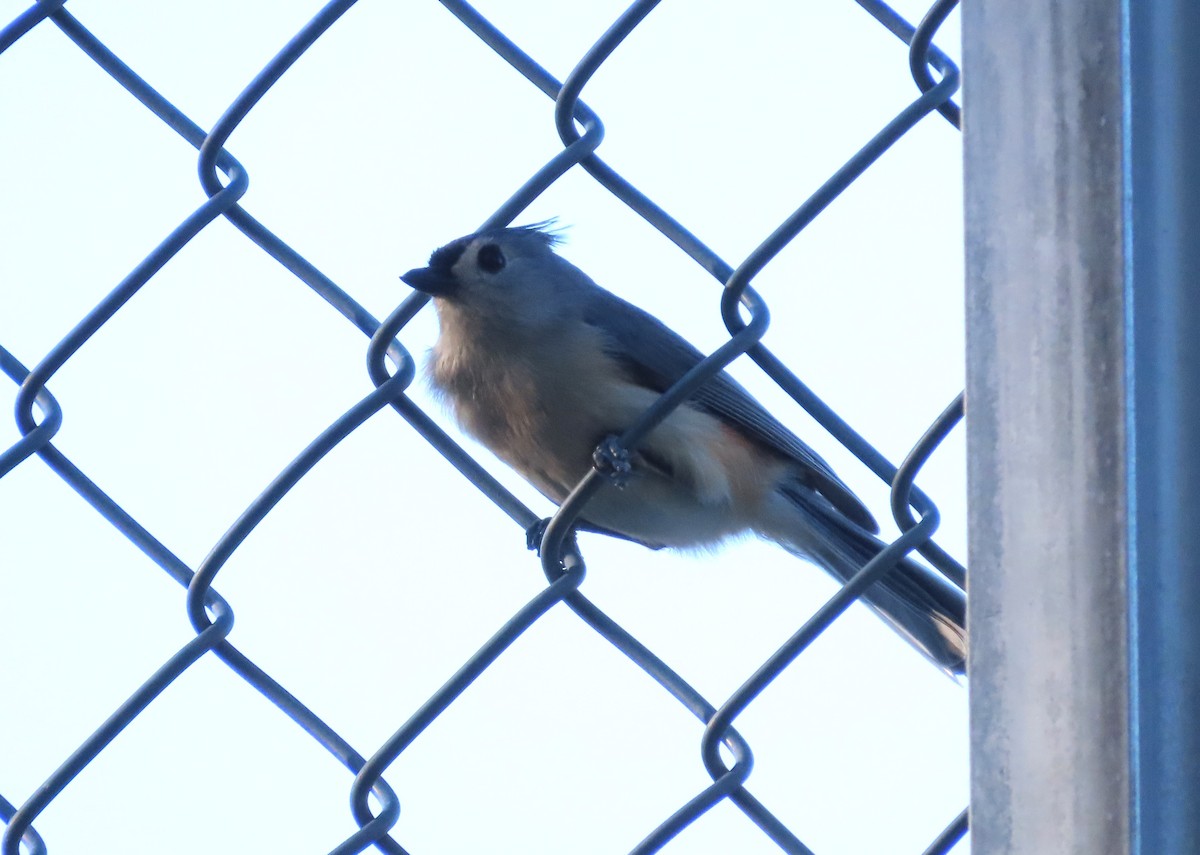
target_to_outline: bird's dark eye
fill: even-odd
[[[504,254],[498,245],[494,243],[485,244],[478,252],[477,259],[479,267],[486,272],[491,273],[497,273],[506,266],[506,260]]]

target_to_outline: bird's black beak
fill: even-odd
[[[425,267],[411,270],[400,276],[401,280],[416,290],[435,297],[444,297],[452,295],[457,288],[457,283],[453,276],[447,271],[443,271],[433,267]]]

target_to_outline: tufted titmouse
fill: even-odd
[[[441,330],[428,365],[433,385],[449,402],[461,426],[521,474],[552,501],[561,503],[592,466],[594,450],[607,437],[620,434],[704,355],[650,315],[605,290],[552,250],[559,239],[539,225],[486,231],[454,240],[432,253],[428,266],[404,273],[402,281],[434,298]],[[816,563],[844,582],[882,549],[877,524],[863,504],[820,457],[783,426],[723,371],[653,429],[632,453],[632,472],[623,484],[606,483],[584,507],[579,527],[622,536],[650,547],[704,547],[749,529]],[[965,660],[965,609],[962,591],[935,573],[906,559],[866,591],[863,600],[920,651],[951,674],[963,673]]]

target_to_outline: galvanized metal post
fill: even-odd
[[[1134,694],[1132,708],[1135,851],[1140,854],[1200,852],[1200,333],[1200,5],[1188,0],[1129,3],[1131,237],[1132,473],[1133,496],[1131,589],[1134,606],[1131,637]]]
[[[1090,0],[1059,4],[980,0],[963,5],[968,299],[968,432],[971,516],[970,589],[973,853],[999,853],[1200,853],[1200,399],[1200,230],[1200,6],[1178,0],[1148,3]]]

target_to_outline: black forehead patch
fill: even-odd
[[[467,245],[467,239],[458,239],[434,251],[431,255],[428,267],[448,273],[461,256]]]
[[[564,241],[560,230],[555,230],[556,220],[547,220],[537,223],[516,227],[488,229],[456,239],[434,251],[430,256],[428,267],[446,273],[458,262],[466,248],[472,241],[482,238],[497,240],[519,247],[524,243],[544,246],[551,249]]]

